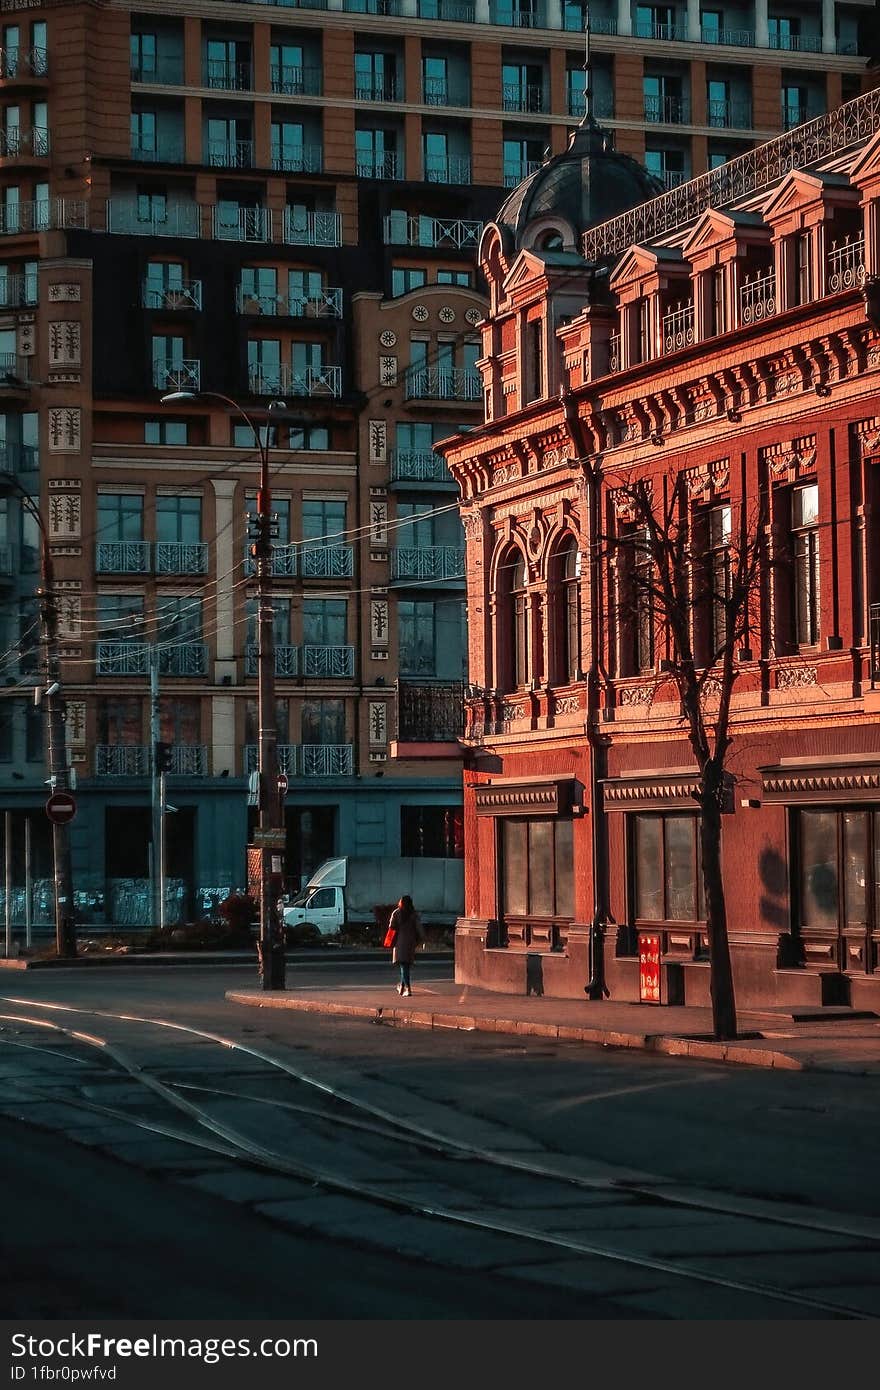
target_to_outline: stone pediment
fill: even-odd
[[[837,201],[845,199],[849,188],[848,181],[841,176],[812,174],[799,170],[792,170],[785,177],[763,209],[763,217],[769,224],[782,219],[788,214],[802,208],[815,205],[830,197]]]
[[[543,259],[540,255],[528,250],[523,250],[517,256],[506,275],[502,285],[502,292],[509,295],[534,282],[543,280],[546,275],[546,267]]]

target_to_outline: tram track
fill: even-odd
[[[533,1156],[494,1151],[387,1110],[247,1041],[165,1019],[7,997],[0,1002],[41,1012],[0,1014],[0,1024],[34,1028],[89,1049],[103,1060],[107,1074],[122,1077],[181,1118],[185,1127],[72,1094],[59,1102],[226,1159],[299,1180],[329,1192],[426,1219],[520,1241],[562,1257],[587,1257],[795,1307],[823,1316],[864,1319],[872,1315],[845,1303],[648,1253],[623,1249],[596,1239],[562,1231],[543,1229],[497,1212],[475,1211],[361,1180],[344,1172],[297,1161],[211,1111],[211,1103],[254,1105],[408,1149],[460,1161],[459,1174],[484,1166],[511,1171],[530,1182],[563,1184],[566,1189],[664,1206],[857,1241],[862,1253],[880,1244],[880,1223],[858,1223],[838,1213],[812,1214],[783,1210],[770,1199],[749,1199],[721,1192],[674,1190],[668,1179],[601,1177],[572,1172],[572,1160],[564,1155]],[[164,1030],[201,1046],[213,1046],[258,1063],[259,1077],[284,1077],[317,1093],[325,1104],[318,1106],[183,1080],[167,1067],[146,1066],[136,1059],[137,1030]],[[45,1013],[75,1015],[105,1023],[101,1034],[93,1021],[87,1030],[46,1018]],[[0,1042],[81,1062],[60,1049],[0,1036]],[[130,1035],[124,1045],[110,1034],[119,1026]],[[463,1183],[462,1198],[472,1197]]]

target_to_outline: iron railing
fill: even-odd
[[[772,33],[768,37],[768,46],[771,50],[818,53],[822,51],[822,42],[821,35]]]
[[[276,577],[295,577],[297,570],[297,552],[295,547],[289,545],[276,543],[273,547],[271,558],[271,574]],[[248,575],[256,574],[256,561],[249,553],[244,559],[244,573]]]
[[[33,363],[32,358],[19,355],[13,352],[0,353],[0,385],[7,387],[22,387],[30,382],[30,373]]]
[[[47,128],[35,126],[31,127],[13,127],[5,130],[0,127],[0,158],[18,158],[29,156],[40,158],[48,157],[50,150],[50,134]]]
[[[422,99],[424,104],[430,106],[456,106],[465,107],[470,105],[470,93],[467,87],[457,85],[455,81],[447,78],[425,76],[423,80],[423,88]]]
[[[132,61],[130,65],[130,81],[137,83],[164,85],[181,85],[184,79],[183,58],[182,54],[164,58],[157,56],[148,60]]]
[[[143,643],[129,642],[99,641],[96,645],[96,675],[101,676],[144,676],[148,673],[149,657],[149,646]]]
[[[145,541],[131,541],[113,542],[104,541],[96,543],[95,569],[97,573],[134,574],[147,574],[150,570],[150,543]]]
[[[416,580],[430,582],[441,582],[464,579],[464,548],[452,546],[436,546],[422,547],[396,546],[391,552],[391,579],[396,580]]]
[[[477,371],[463,368],[409,367],[405,374],[405,399],[433,399],[467,401],[481,401],[483,392],[481,374]]]
[[[249,168],[253,166],[253,142],[249,140],[239,140],[206,141],[204,162],[211,167]]]
[[[251,64],[247,62],[207,59],[204,64],[203,83],[206,88],[229,90],[250,90],[253,85]]]
[[[475,23],[475,7],[473,3],[466,3],[466,0],[418,0],[418,13],[420,18],[434,19],[449,22]]]
[[[502,88],[502,110],[507,111],[541,113],[547,111],[549,106],[547,90],[543,84],[519,83],[504,84]]]
[[[400,100],[401,85],[396,76],[382,77],[377,76],[373,77],[357,75],[355,81],[355,100],[366,102],[396,102]]]
[[[478,246],[484,225],[482,221],[466,219],[442,219],[420,215],[414,216],[392,213],[384,218],[384,233],[386,242],[391,244],[437,248],[446,246],[459,248],[474,248]]]
[[[310,544],[306,543],[300,551],[300,573],[305,578],[350,578],[353,574],[353,547],[345,545]]]
[[[274,647],[274,665],[275,675],[279,677],[291,678],[300,675],[300,652],[297,646],[276,643]],[[258,675],[259,657],[259,644],[255,642],[250,642],[245,645],[245,675],[252,677]]]
[[[150,747],[145,745],[97,744],[95,750],[95,771],[97,776],[129,776],[142,777],[149,776],[151,771]],[[208,769],[208,750],[205,744],[172,743],[170,747],[171,766],[169,770],[172,775],[206,776]]]
[[[681,96],[665,96],[644,94],[644,114],[646,122],[655,123],[666,123],[670,124],[687,123],[690,119],[690,103],[688,98]]]
[[[316,294],[296,293],[268,295],[246,293],[240,285],[235,293],[238,313],[309,318],[337,318],[342,316],[343,290],[338,287],[325,287]]]
[[[397,682],[397,739],[403,742],[453,742],[462,736],[464,728],[464,687],[462,681],[417,681],[400,678]]]
[[[45,48],[20,48],[16,46],[0,47],[0,79],[7,80],[22,76],[44,77],[48,75],[48,54]]]
[[[400,15],[402,10],[401,0],[343,0],[342,9],[354,13],[363,13],[388,17],[396,17]]]
[[[322,744],[305,744],[300,747],[298,761],[300,775],[305,777],[326,776],[352,776],[354,771],[353,745],[349,744],[338,745]]]
[[[753,278],[746,277],[740,287],[739,301],[740,315],[740,323],[745,326],[762,321],[776,312],[776,279],[774,270],[770,269],[763,273],[757,272]]]
[[[200,390],[200,359],[186,359],[174,363],[160,362],[153,362],[153,384],[156,389],[167,391],[185,390],[196,391]]]
[[[249,390],[256,395],[282,396],[286,394],[311,397],[318,396],[340,397],[342,390],[341,367],[327,366],[295,370],[290,366],[283,364],[276,367],[253,366],[249,370]]]
[[[4,579],[13,576],[17,571],[18,567],[15,547],[8,544],[0,544],[0,574]]]
[[[38,302],[38,278],[36,274],[12,274],[0,280],[0,308],[11,308],[34,307]]]
[[[14,473],[39,470],[39,452],[37,447],[14,442],[0,445],[0,472]]]
[[[515,187],[542,167],[542,160],[520,160],[516,161],[505,161],[503,167],[503,179],[505,187]]]
[[[202,280],[184,280],[179,285],[153,289],[146,281],[142,289],[142,304],[145,308],[163,311],[202,310]]]
[[[284,744],[279,743],[276,749],[278,771],[294,777],[297,772],[297,756],[298,749],[296,745]],[[244,746],[244,770],[245,774],[258,770],[259,764],[259,750],[257,744],[249,744]]]
[[[546,13],[542,5],[524,0],[490,0],[490,22],[496,25],[523,28],[545,28],[547,24]]]
[[[158,646],[159,657],[159,674],[183,677],[201,677],[207,673],[207,648],[204,643],[197,641],[188,641],[174,644],[162,643]]]
[[[403,177],[403,160],[396,152],[368,155],[360,151],[356,155],[356,172],[358,177],[381,179],[398,179]]]
[[[649,22],[638,22],[633,24],[632,29],[633,36],[638,38],[665,41],[688,41],[688,25],[674,24],[657,24]]]
[[[200,575],[208,573],[208,543],[164,542],[160,541],[155,544],[155,574]]]
[[[621,367],[621,335],[618,333],[614,333],[609,336],[608,355],[608,369],[611,373],[619,371]]]
[[[847,236],[842,243],[833,242],[828,255],[828,290],[834,292],[863,286],[865,279],[865,248],[864,237],[851,238]]]
[[[247,242],[264,242],[272,239],[272,216],[270,210],[260,207],[240,207],[235,211],[216,206],[212,209],[212,219],[213,235],[217,239]]]
[[[805,167],[871,137],[880,127],[880,88],[875,88],[797,129],[785,133],[637,207],[588,229],[583,236],[583,256],[590,262],[621,253],[633,245],[655,241],[668,231],[695,220],[709,207],[723,207],[744,196],[766,189],[791,169]]]
[[[425,158],[424,176],[427,183],[454,184],[467,185],[471,180],[471,161],[469,156],[457,155],[452,155],[447,157],[431,156]]]
[[[755,46],[755,32],[744,29],[714,29],[703,26],[701,30],[702,43],[731,46],[741,46],[750,47]]]
[[[273,142],[271,153],[271,166],[275,171],[316,173],[321,172],[323,163],[323,151],[321,146],[317,145],[302,146],[284,145]]]
[[[132,136],[131,145],[131,158],[139,162],[158,163],[182,163],[184,156],[184,143],[182,137],[168,137],[156,139],[151,138],[141,139]]]
[[[747,129],[751,127],[752,121],[751,105],[747,102],[725,99],[725,100],[707,100],[707,125],[712,128],[730,128]]]
[[[390,481],[395,482],[411,482],[455,485],[444,458],[433,451],[393,450],[390,456]]]
[[[28,201],[0,206],[0,234],[10,235],[24,232],[57,229],[86,229],[88,225],[87,203],[83,200],[58,197]]]
[[[292,95],[320,95],[322,91],[322,72],[321,68],[272,64],[270,71],[271,89],[273,93]]]
[[[287,244],[317,246],[340,246],[342,238],[342,218],[339,212],[321,212],[295,213],[289,206],[284,212],[284,240]]]
[[[347,645],[328,646],[324,645],[304,645],[301,653],[303,675],[307,677],[334,679],[350,678],[354,676],[354,647]]]
[[[130,235],[179,237],[192,239],[201,237],[201,209],[199,205],[183,203],[166,206],[163,211],[146,211],[137,201],[118,198],[109,198],[106,205],[106,226],[108,233]]]
[[[680,303],[673,309],[663,315],[662,328],[663,352],[673,352],[694,344],[694,303]]]

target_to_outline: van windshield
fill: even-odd
[[[307,905],[309,894],[307,891],[294,898],[291,905],[295,907],[303,907]]]

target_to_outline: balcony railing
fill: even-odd
[[[430,106],[470,106],[470,93],[466,85],[458,86],[455,82],[451,82],[446,78],[424,77],[423,82],[423,90],[422,99],[424,104]]]
[[[130,65],[130,81],[137,83],[164,85],[182,85],[184,80],[183,58],[182,53],[178,56],[163,58],[156,56],[148,60],[132,61]]]
[[[398,679],[397,684],[397,739],[402,742],[454,742],[462,735],[464,726],[463,702],[464,688],[461,681],[421,681]]]
[[[389,17],[398,17],[402,11],[401,0],[343,0],[342,8],[345,12],[360,13]]]
[[[208,545],[204,542],[193,543],[160,541],[155,544],[155,574],[196,575],[206,574],[208,570]]]
[[[405,399],[433,399],[467,401],[481,401],[483,393],[482,380],[479,372],[465,368],[409,367],[405,375]]]
[[[13,353],[0,353],[0,386],[7,387],[23,387],[29,383],[33,359]]]
[[[490,3],[490,22],[497,25],[533,29],[546,27],[546,14],[543,6],[536,3],[523,3],[523,0],[512,0]]]
[[[249,370],[249,389],[255,395],[280,397],[286,394],[298,396],[315,397],[325,396],[338,397],[342,394],[341,368],[337,366],[312,367],[296,370],[286,364],[275,367],[252,366]]]
[[[39,467],[39,452],[37,447],[13,442],[0,445],[0,472],[17,474],[21,472],[36,471]]]
[[[15,127],[5,130],[0,127],[0,158],[31,156],[42,158],[48,157],[50,150],[50,136],[47,127]]]
[[[293,776],[297,775],[298,765],[297,758],[298,746],[288,744],[278,744],[276,750],[277,763],[278,771]],[[258,770],[259,764],[259,750],[257,744],[244,745],[244,770],[245,774]]]
[[[184,156],[184,144],[182,136],[176,137],[171,136],[157,139],[151,138],[138,138],[133,135],[131,142],[131,158],[139,162],[158,163],[182,163]]]
[[[167,204],[162,212],[149,209],[136,201],[110,197],[107,201],[106,223],[108,232],[121,235],[164,236],[187,238],[199,238],[201,234],[201,208],[196,204]]]
[[[420,18],[440,20],[450,22],[471,23],[475,22],[475,7],[473,3],[466,3],[466,0],[418,0],[418,13]]]
[[[759,272],[753,277],[747,277],[740,287],[740,323],[745,326],[758,322],[776,313],[776,277],[772,269],[763,274]]]
[[[854,238],[846,237],[843,243],[832,242],[828,257],[828,292],[835,292],[863,286],[865,279],[865,246],[863,237]]]
[[[303,675],[307,677],[334,679],[350,678],[354,676],[354,647],[345,645],[330,646],[320,645],[304,645],[302,649],[302,661]]]
[[[665,123],[672,124],[685,123],[690,120],[690,103],[687,98],[678,96],[646,95],[644,97],[644,110],[645,120],[651,123]]]
[[[28,76],[43,77],[48,76],[48,54],[45,48],[34,48],[26,49],[15,46],[0,47],[0,78],[5,80]]]
[[[300,649],[293,645],[276,643],[274,647],[274,668],[276,676],[287,678],[297,677],[300,673]],[[258,675],[259,653],[259,643],[249,641],[246,645],[245,654],[245,675],[251,677]]]
[[[300,146],[272,144],[271,163],[273,169],[278,171],[316,173],[321,172],[323,163],[323,151],[320,145]]]
[[[770,33],[768,47],[772,50],[818,53],[822,51],[822,42],[821,35],[808,35],[776,33]]]
[[[148,574],[150,569],[150,543],[145,541],[134,541],[112,542],[103,541],[96,544],[95,568],[97,573],[132,574]]]
[[[289,545],[276,543],[273,549],[271,557],[271,575],[278,577],[295,577],[297,570],[297,552],[295,547]],[[244,573],[248,575],[256,573],[256,561],[249,553],[244,560]]]
[[[153,288],[145,282],[142,289],[142,304],[145,308],[162,311],[202,310],[202,280],[186,280],[173,287]]]
[[[350,578],[353,574],[353,550],[351,546],[343,545],[327,545],[306,543],[300,551],[300,573],[305,578]]]
[[[530,112],[539,113],[548,110],[548,96],[545,87],[539,84],[504,84],[502,88],[502,110],[513,112]]]
[[[359,150],[356,154],[356,172],[358,177],[381,179],[397,179],[403,177],[403,159],[395,152],[369,155]]]
[[[84,200],[61,198],[33,200],[0,206],[0,235],[11,235],[24,232],[41,231],[58,228],[69,229],[85,229],[87,225],[87,206]]]
[[[246,62],[207,59],[204,64],[203,83],[206,88],[229,90],[249,90],[253,87],[251,63]]]
[[[304,777],[335,776],[352,776],[354,771],[353,745],[347,744],[340,745],[320,744],[305,744],[300,747],[298,761],[300,774]]]
[[[751,127],[752,121],[751,107],[748,102],[725,100],[708,100],[707,105],[707,124],[712,128],[728,128],[747,129]]]
[[[38,302],[38,279],[36,274],[9,275],[0,281],[0,308],[11,308],[34,307]]]
[[[503,167],[503,178],[505,187],[515,187],[542,167],[542,160],[519,160],[517,161],[505,161]]]
[[[688,25],[674,24],[657,24],[646,22],[644,23],[634,23],[632,27],[633,36],[638,38],[665,41],[688,41]]]
[[[745,29],[718,29],[708,28],[704,26],[701,31],[702,42],[709,44],[749,47],[755,46],[755,32]]]
[[[214,238],[219,239],[246,242],[264,242],[272,239],[272,216],[270,210],[260,207],[240,207],[236,210],[215,206],[212,211],[212,225]]]
[[[613,96],[609,93],[602,93],[590,92],[590,109],[592,116],[600,120],[614,118],[614,103]],[[568,99],[568,114],[577,117],[582,117],[584,113],[585,92],[581,90],[569,90]]]
[[[375,77],[356,75],[355,82],[355,100],[365,102],[396,102],[400,100],[401,86],[397,78],[392,76],[386,77]]]
[[[228,140],[226,141],[207,141],[205,148],[205,163],[214,167],[249,168],[253,166],[253,142],[249,140]]]
[[[175,363],[153,362],[153,384],[156,389],[167,391],[186,390],[196,391],[201,390],[200,359],[186,359]]]
[[[284,240],[287,244],[315,246],[340,246],[342,237],[342,216],[336,211],[299,213],[287,207],[284,214]]]
[[[271,89],[273,93],[292,95],[320,95],[322,91],[322,69],[272,64],[270,73]]]
[[[159,643],[159,674],[183,677],[201,677],[207,673],[207,648],[204,643],[197,641],[188,641],[174,644]]]
[[[256,295],[247,293],[239,286],[236,292],[236,302],[239,313],[272,316],[286,316],[300,318],[338,318],[342,316],[343,291],[338,287],[326,287],[316,294]]]
[[[149,659],[149,648],[147,644],[134,642],[99,641],[96,645],[96,672],[98,676],[144,676],[148,673]]]
[[[390,457],[390,478],[392,482],[407,482],[455,485],[444,458],[432,451],[394,450]]]
[[[398,546],[393,549],[391,556],[391,576],[393,580],[414,580],[430,582],[439,582],[451,580],[464,580],[464,548],[448,546],[412,547]]]
[[[482,221],[466,219],[442,219],[423,216],[411,216],[392,214],[384,218],[384,231],[385,241],[390,244],[438,248],[443,247],[474,248],[478,246],[484,225]]]
[[[679,170],[665,169],[659,175],[666,189],[669,190],[677,188],[687,183],[690,179],[691,175],[685,171]]]
[[[95,771],[97,776],[126,776],[145,777],[150,775],[151,769],[150,747],[145,745],[97,744],[96,749]],[[208,746],[201,744],[171,743],[171,775],[206,776],[208,768]]]
[[[664,352],[674,352],[694,344],[694,304],[688,303],[679,305],[663,315],[662,325],[663,347]]]
[[[426,182],[432,183],[465,185],[471,182],[471,161],[469,156],[457,155],[452,155],[447,157],[433,156],[426,156],[424,174]]]

